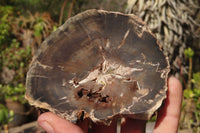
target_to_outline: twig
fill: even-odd
[[[192,73],[192,57],[190,57],[189,60],[189,66],[188,79],[188,84],[187,88],[190,89],[191,89],[191,79],[192,75],[191,77]]]
[[[191,123],[186,122],[188,121],[188,116],[185,116],[189,113],[191,106],[192,102],[192,98],[189,98],[186,104],[185,109],[183,116],[183,122],[187,123],[187,128],[191,129]],[[192,57],[189,57],[189,69],[188,76],[188,80],[187,84],[186,89],[192,89],[191,86],[192,72]]]
[[[75,0],[73,0],[71,3],[70,9],[69,10],[67,19],[71,17],[72,10],[75,2]]]
[[[59,21],[59,25],[63,24],[62,23],[63,15],[65,6],[66,6],[68,0],[65,0],[60,11]]]

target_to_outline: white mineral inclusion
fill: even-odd
[[[98,84],[109,84],[110,79],[114,79],[112,78],[114,77],[118,79],[127,79],[127,77],[131,75],[133,72],[138,71],[143,71],[143,69],[139,68],[133,68],[124,66],[118,63],[113,62],[109,61],[111,62],[105,60],[102,64],[102,71],[101,71],[98,69],[96,69],[89,73],[89,75],[84,79],[79,82],[79,85],[86,83],[95,79]],[[72,79],[70,82],[71,83],[73,83]],[[139,85],[138,82],[137,84]]]

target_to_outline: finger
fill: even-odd
[[[65,120],[50,112],[46,112],[48,113],[43,113],[43,114],[39,116],[38,121],[38,125],[43,128],[43,129],[49,133],[83,133],[83,131],[77,126],[68,121]]]
[[[154,133],[161,133],[159,132],[166,133],[176,133],[178,129],[178,125],[181,111],[182,95],[182,88],[181,84],[177,78],[171,77],[168,81],[168,89],[167,98],[164,103],[164,105],[159,112],[158,115],[157,121],[154,129]]]

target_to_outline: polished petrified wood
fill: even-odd
[[[88,10],[73,17],[68,20],[43,42],[36,55],[34,56],[28,72],[26,86],[27,88],[26,97],[29,103],[38,107],[47,109],[69,120],[74,121],[88,117],[94,121],[106,122],[112,120],[112,116],[127,116],[132,118],[143,119],[147,120],[160,106],[164,98],[166,98],[167,80],[169,69],[169,65],[167,57],[163,54],[162,49],[155,37],[144,23],[137,17],[133,15],[115,12],[111,12],[100,10]]]

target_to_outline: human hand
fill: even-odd
[[[177,133],[179,120],[181,111],[182,93],[182,87],[180,81],[173,77],[170,77],[168,81],[168,89],[167,98],[164,102],[164,106],[159,110],[158,115],[158,116],[155,127],[153,132],[156,133]],[[78,125],[73,124],[70,122],[65,120],[50,112],[49,112],[41,114],[38,119],[38,123],[43,129],[49,133],[81,133],[88,132],[88,125],[89,121],[88,120],[84,120],[83,122]],[[145,129],[146,121],[130,119],[131,118],[126,118],[126,122],[121,125],[121,132],[124,133],[140,133],[145,132]],[[110,126],[97,125],[93,124],[92,127],[92,131],[96,133],[115,133],[116,131],[116,120],[114,120],[111,124]]]

